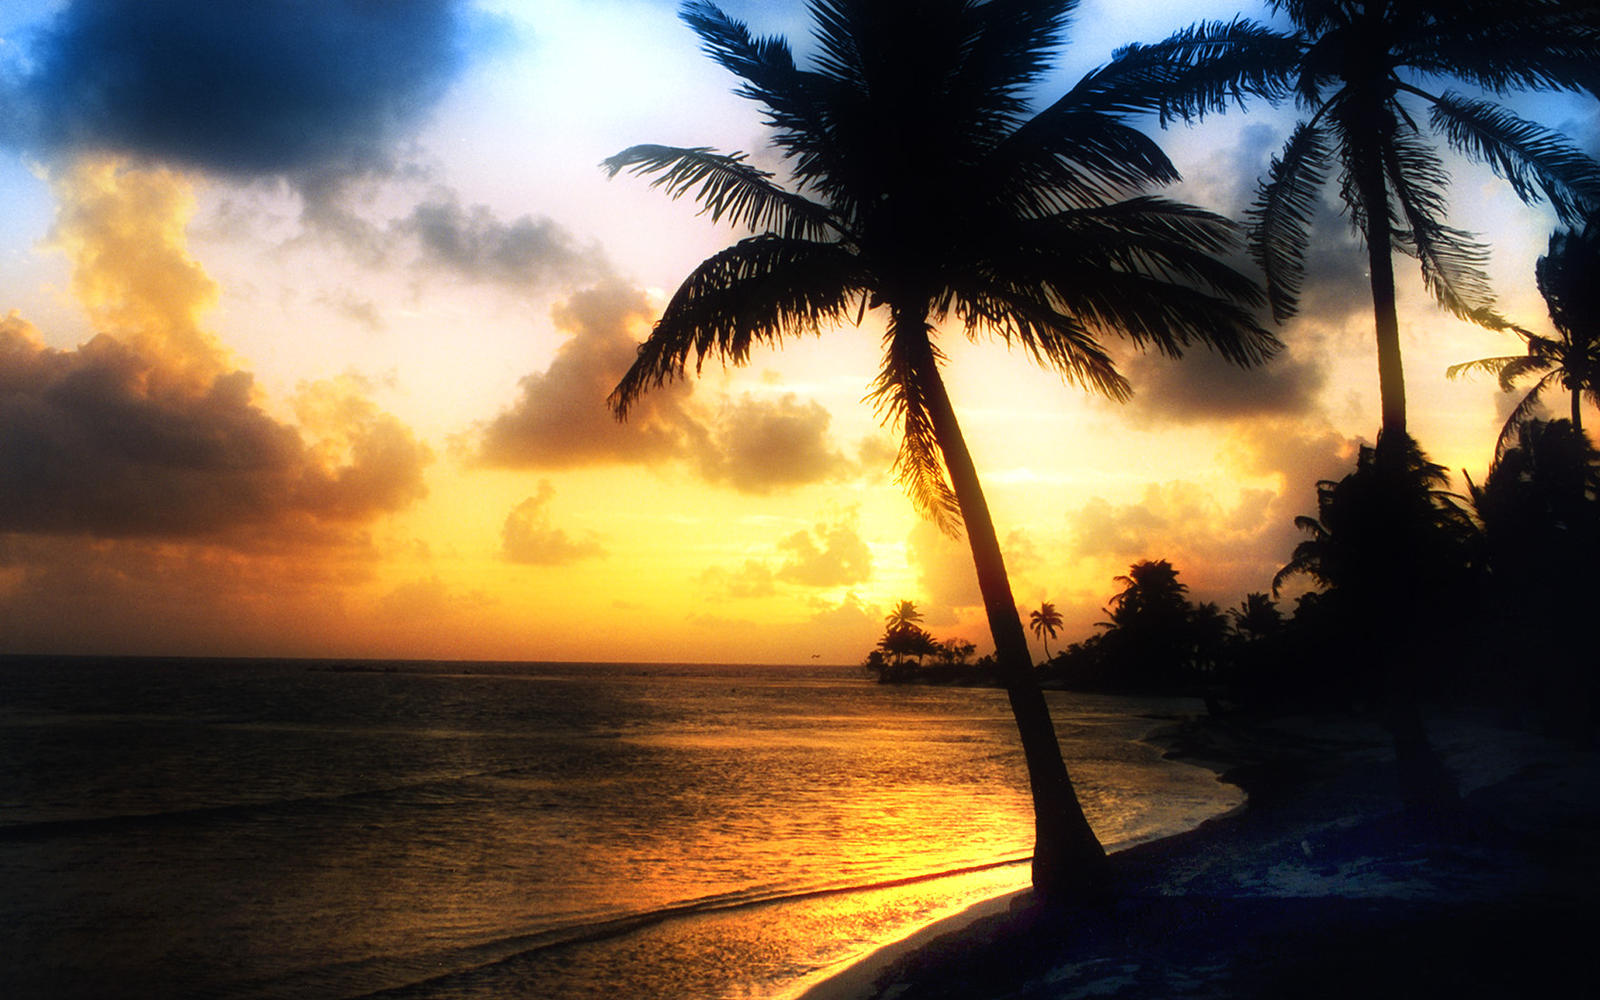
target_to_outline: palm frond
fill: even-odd
[[[1464,231],[1446,225],[1441,221],[1447,214],[1444,192],[1449,179],[1438,153],[1409,130],[1398,128],[1383,151],[1390,188],[1407,228],[1395,230],[1395,242],[1400,250],[1419,260],[1425,285],[1438,303],[1453,314],[1493,329],[1506,329],[1511,325],[1492,311],[1493,298],[1486,273],[1489,249]]]
[[[963,322],[970,339],[985,331],[1000,337],[1006,344],[1019,343],[1037,363],[1059,373],[1064,379],[1123,403],[1132,396],[1132,387],[1116,369],[1114,361],[1092,334],[1073,318],[1060,313],[1039,297],[1034,286],[1019,287],[993,281],[980,287],[957,290],[956,314]]]
[[[1230,21],[1202,21],[1177,32],[1157,44],[1129,44],[1115,51],[1107,75],[1115,74],[1119,96],[1127,111],[1156,111],[1163,126],[1176,119],[1189,121],[1211,113],[1224,113],[1232,104],[1243,108],[1246,97],[1258,96],[1273,104],[1290,95],[1304,50],[1303,40],[1240,17]]]
[[[1516,445],[1518,429],[1537,415],[1539,402],[1544,391],[1553,385],[1558,385],[1559,371],[1552,371],[1534,384],[1508,416],[1496,441],[1494,455],[1496,462],[1507,450]]]
[[[649,336],[640,346],[637,358],[606,401],[620,420],[641,393],[682,376],[691,353],[699,366],[709,356],[734,365],[744,364],[757,341],[777,345],[787,336],[818,333],[825,324],[843,322],[867,286],[856,256],[840,245],[764,235],[747,238],[703,261],[679,287]]]
[[[680,18],[701,37],[704,52],[743,81],[734,91],[737,96],[757,102],[766,109],[773,144],[791,159],[793,172],[802,187],[838,172],[838,165],[823,93],[829,84],[817,74],[799,70],[787,42],[781,37],[756,38],[743,23],[728,17],[718,6],[705,0],[691,0],[680,8]]]
[[[1278,341],[1256,322],[1252,309],[1263,301],[1257,283],[1228,264],[1226,256],[1238,246],[1237,227],[1229,220],[1193,206],[1148,196],[1090,209],[1082,209],[1018,223],[982,237],[978,234],[965,246],[971,255],[959,261],[945,280],[958,296],[975,302],[986,295],[1011,304],[1027,298],[1094,335],[1117,334],[1176,356],[1192,343],[1206,344],[1239,364],[1257,364],[1279,349]]]
[[[1448,92],[1432,103],[1431,124],[1458,150],[1475,161],[1485,163],[1498,175],[1507,180],[1522,201],[1536,204],[1542,191],[1564,224],[1575,225],[1595,206],[1600,206],[1600,166],[1559,133],[1519,117],[1508,110],[1489,101],[1468,99]]]
[[[1259,183],[1255,205],[1248,211],[1249,226],[1247,240],[1250,252],[1266,279],[1266,290],[1274,319],[1281,322],[1296,314],[1304,275],[1304,259],[1309,240],[1309,228],[1317,208],[1318,192],[1325,180],[1331,153],[1326,135],[1315,124],[1303,122],[1296,126],[1279,157],[1273,157],[1266,180]]]
[[[765,231],[802,239],[819,239],[838,230],[838,224],[826,207],[787,190],[772,181],[772,174],[748,164],[743,153],[721,154],[706,147],[676,147],[646,144],[630,147],[601,162],[611,178],[624,170],[640,176],[655,175],[650,186],[662,188],[673,200],[688,194],[714,222],[726,221],[759,232]]]
[[[990,190],[989,198],[997,205],[1016,215],[1035,215],[1102,204],[1181,179],[1177,169],[1155,141],[1123,120],[1113,98],[1102,92],[1086,77],[1083,83],[1012,132],[986,157],[979,180]]]
[[[1506,366],[1524,359],[1525,355],[1489,357],[1447,366],[1445,374],[1448,379],[1455,380],[1476,373],[1490,374],[1497,377]]]
[[[1434,8],[1427,35],[1406,53],[1406,64],[1423,73],[1456,78],[1496,94],[1517,90],[1595,89],[1600,82],[1600,10],[1590,4],[1558,0],[1460,0]]]
[[[1056,64],[1055,55],[1071,10],[1077,6],[1077,0],[994,0],[980,5],[964,5],[962,13],[967,22],[962,33],[962,43],[951,95],[963,95],[957,117],[987,117],[1008,131],[1027,116],[1031,86]]]
[[[919,513],[933,521],[945,535],[955,535],[961,522],[959,505],[947,477],[937,439],[931,404],[925,393],[921,365],[937,365],[943,356],[929,340],[925,321],[902,316],[898,312],[892,316],[886,333],[883,363],[868,395],[881,419],[900,432],[900,445],[894,464],[894,475]]]

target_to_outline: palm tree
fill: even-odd
[[[1360,448],[1355,471],[1340,480],[1318,482],[1318,515],[1297,517],[1294,524],[1309,534],[1271,581],[1274,595],[1292,575],[1305,574],[1327,590],[1320,604],[1342,623],[1337,636],[1346,644],[1344,674],[1367,688],[1384,707],[1395,750],[1405,804],[1414,817],[1436,820],[1459,801],[1454,782],[1427,738],[1417,698],[1422,670],[1439,660],[1433,634],[1453,634],[1473,589],[1472,576],[1476,527],[1457,496],[1446,491],[1448,477],[1444,468],[1428,461],[1410,438],[1402,438],[1404,447],[1382,455],[1382,446]]]
[[[646,174],[672,196],[691,195],[708,215],[753,232],[696,267],[675,294],[609,400],[619,418],[649,389],[685,375],[689,357],[744,364],[755,345],[860,321],[868,308],[886,313],[883,360],[871,393],[883,418],[901,432],[895,474],[918,508],[952,533],[964,525],[1030,776],[1037,828],[1032,878],[1040,897],[1060,899],[1100,890],[1107,872],[1103,849],[1082,816],[1031,661],[991,516],[939,369],[948,360],[935,341],[939,325],[951,322],[968,337],[995,336],[1077,383],[1122,400],[1131,389],[1098,339],[1114,332],[1173,356],[1199,343],[1242,365],[1263,361],[1278,345],[1252,316],[1260,297],[1252,281],[1218,258],[1235,243],[1236,227],[1217,215],[1145,193],[1178,175],[1157,144],[1123,120],[1132,109],[1118,73],[1102,67],[1031,118],[1027,92],[1050,67],[1076,0],[810,0],[816,53],[808,69],[798,66],[785,39],[756,37],[712,3],[696,0],[680,10],[710,56],[743,80],[736,93],[760,104],[793,182],[788,187],[738,153],[658,146],[634,146],[605,161],[607,171]]]
[[[1452,379],[1475,370],[1497,375],[1502,391],[1511,392],[1522,378],[1539,376],[1504,424],[1494,449],[1497,458],[1516,442],[1516,429],[1532,417],[1542,392],[1558,384],[1570,393],[1570,425],[1582,434],[1580,400],[1586,393],[1591,402],[1600,405],[1600,217],[1592,218],[1581,232],[1561,230],[1551,235],[1546,256],[1539,257],[1535,267],[1537,285],[1546,302],[1558,337],[1544,337],[1519,328],[1516,332],[1528,342],[1524,355],[1485,358],[1448,367],[1445,374]]]
[[[1045,660],[1049,662],[1048,640],[1056,637],[1064,619],[1051,602],[1043,602],[1040,608],[1030,613],[1030,627],[1034,634],[1044,642]]]
[[[1547,197],[1563,222],[1572,225],[1600,198],[1600,167],[1556,132],[1521,118],[1492,101],[1436,87],[1453,80],[1498,96],[1517,90],[1594,89],[1600,80],[1600,7],[1555,0],[1268,0],[1271,10],[1286,15],[1293,28],[1282,33],[1244,19],[1197,24],[1155,45],[1125,47],[1116,60],[1163,94],[1162,121],[1219,112],[1251,92],[1274,102],[1290,96],[1305,112],[1258,189],[1249,236],[1250,252],[1263,270],[1274,314],[1281,321],[1296,312],[1316,195],[1337,162],[1343,207],[1367,248],[1374,309],[1382,416],[1382,437],[1400,451],[1406,412],[1392,254],[1397,251],[1418,259],[1425,285],[1444,309],[1497,330],[1510,325],[1493,312],[1484,266],[1488,248],[1445,222],[1448,174],[1421,121],[1452,148],[1494,169],[1525,202]]]
[[[1283,627],[1282,615],[1276,603],[1264,592],[1251,592],[1246,595],[1237,608],[1229,609],[1227,613],[1232,622],[1234,633],[1244,640],[1261,640],[1278,633]]]
[[[913,602],[903,599],[885,619],[888,632],[892,633],[916,626],[923,618],[922,614],[917,610]]]

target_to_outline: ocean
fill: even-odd
[[[1025,770],[1004,693],[979,689],[879,686],[851,668],[523,663],[248,661],[0,658],[0,996],[8,998],[540,998],[784,998],[859,955],[977,901],[1027,885],[1031,822]],[[1110,849],[1181,831],[1240,803],[1239,791],[1138,741],[1167,716],[1199,711],[1197,703],[1049,694],[1066,757],[1090,821]]]

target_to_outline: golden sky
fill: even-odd
[[[915,600],[934,634],[988,644],[967,552],[918,518],[888,475],[895,443],[863,399],[877,367],[878,317],[655,392],[620,426],[602,405],[669,292],[696,262],[736,237],[632,178],[605,179],[598,161],[637,141],[763,152],[760,118],[664,2],[597,0],[216,5],[204,1],[10,0],[0,12],[0,198],[8,207],[0,289],[0,652],[777,662],[859,661],[897,600]],[[1141,558],[1170,558],[1196,597],[1228,605],[1267,585],[1297,539],[1292,517],[1314,511],[1314,480],[1341,475],[1377,427],[1376,375],[1363,256],[1332,202],[1319,220],[1303,315],[1279,330],[1288,349],[1266,369],[1242,373],[1201,352],[1179,363],[1120,352],[1137,395],[1124,406],[1089,397],[996,343],[947,340],[948,380],[994,511],[1020,605],[1056,602],[1072,639],[1088,633],[1126,566]],[[1410,261],[1397,260],[1412,431],[1436,461],[1480,478],[1510,400],[1488,382],[1446,382],[1447,364],[1518,349],[1517,341],[1456,322],[1432,306]],[[1531,275],[1555,221],[1480,167],[1452,162],[1452,221],[1488,239],[1501,312],[1536,330],[1549,326]],[[1237,216],[1293,118],[1264,108],[1158,134],[1186,179],[1170,193]],[[1126,41],[1154,41],[1195,20],[1261,12],[1236,3],[1123,4],[1085,1],[1050,86],[1059,91]],[[1511,103],[1600,153],[1600,118],[1593,97],[1541,97]],[[728,4],[759,31],[805,37],[803,4]]]

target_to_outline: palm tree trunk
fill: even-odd
[[[1574,388],[1571,392],[1571,422],[1575,431],[1581,436],[1582,432],[1580,409],[1580,389]]]
[[[1396,443],[1406,432],[1406,401],[1397,312],[1397,300],[1392,255],[1392,234],[1387,191],[1381,160],[1373,153],[1357,153],[1359,190],[1366,221],[1366,240],[1369,259],[1369,271],[1374,310],[1381,411],[1381,427],[1383,436]]]
[[[1355,172],[1365,220],[1370,282],[1373,298],[1382,422],[1376,451],[1380,474],[1400,484],[1409,439],[1406,427],[1406,401],[1397,312],[1389,199],[1382,160],[1374,146],[1355,151]],[[1396,635],[1379,654],[1388,658],[1383,701],[1394,748],[1402,802],[1411,817],[1435,824],[1460,800],[1455,783],[1431,743],[1420,710],[1415,676],[1416,664],[1408,645]],[[1376,106],[1368,123],[1376,130],[1381,130],[1384,116]],[[1414,620],[1397,624],[1404,635],[1416,627]]]
[[[1011,590],[996,532],[970,455],[930,349],[919,369],[919,378],[940,448],[966,529],[999,665],[1019,732],[1028,769],[1035,814],[1036,840],[1031,872],[1036,896],[1052,903],[1102,896],[1109,886],[1109,871],[1104,850],[1085,818],[1063,760],[1049,709],[1034,675],[1023,626]]]

